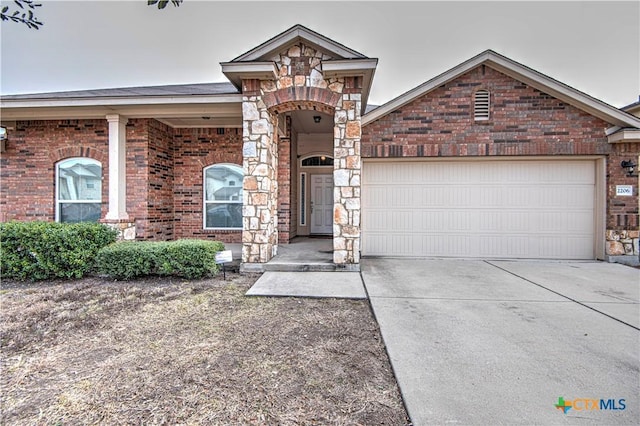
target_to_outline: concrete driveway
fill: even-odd
[[[363,259],[362,275],[410,416],[415,425],[446,424],[639,424],[640,413],[640,270],[621,265],[596,262],[569,262]],[[603,400],[615,399],[615,408],[622,408],[619,400],[624,399],[625,410],[590,410],[593,404],[582,399]],[[577,404],[565,413],[555,407],[559,397]]]

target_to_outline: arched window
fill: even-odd
[[[101,163],[90,158],[69,158],[59,162],[56,167],[56,221],[73,223],[80,222],[97,222],[101,216],[102,192],[102,168]]]
[[[217,164],[205,168],[203,173],[204,175],[204,229],[242,229],[242,205],[243,195],[242,191],[243,173],[242,167],[234,164]]]
[[[332,157],[323,155],[319,155],[315,156],[312,156],[305,158],[301,161],[301,166],[305,167],[312,166],[331,166],[334,164],[334,160]]]
[[[479,121],[488,120],[490,116],[490,95],[489,91],[485,90],[479,90],[475,92],[474,107],[474,120]]]

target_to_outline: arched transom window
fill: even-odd
[[[324,155],[319,155],[315,156],[311,156],[303,159],[301,163],[302,167],[315,166],[333,166],[334,160],[332,157]]]
[[[242,167],[234,164],[217,164],[204,168],[204,229],[242,229],[242,203],[243,195],[242,191],[243,179],[243,172]]]

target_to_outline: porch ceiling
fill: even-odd
[[[315,133],[329,133],[333,134],[334,120],[332,116],[317,111],[307,110],[300,110],[298,111],[294,111],[290,113],[292,120],[292,127],[299,133],[306,133],[310,134]],[[315,123],[313,116],[320,116],[321,118],[320,123]]]

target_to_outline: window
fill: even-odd
[[[242,229],[242,186],[237,185],[237,182],[242,182],[243,176],[243,171],[240,166],[232,164],[218,164],[204,168],[204,228],[211,229]]]
[[[300,173],[300,199],[299,203],[300,207],[300,226],[306,226],[306,173]]]
[[[302,159],[301,165],[304,167],[311,166],[332,166],[334,163],[334,158],[327,156],[323,155],[321,156],[313,156]]]
[[[490,93],[486,90],[479,90],[475,93],[474,106],[474,119],[477,121],[488,120],[490,115]]]
[[[101,218],[102,182],[102,171],[101,162],[88,158],[71,158],[58,163],[56,169],[57,178],[56,199],[56,220],[60,222],[76,223],[81,222],[96,222]]]

